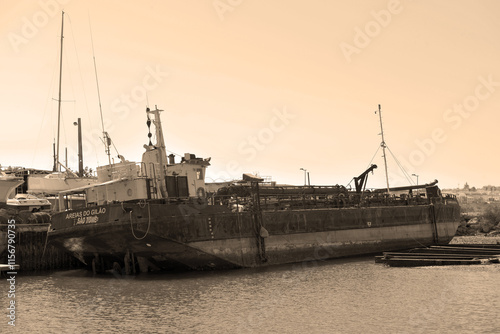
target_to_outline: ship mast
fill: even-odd
[[[167,196],[167,192],[165,186],[165,179],[166,173],[165,164],[167,163],[166,150],[164,138],[161,123],[160,116],[160,112],[163,111],[158,109],[155,104],[155,110],[151,110],[148,108],[146,108],[146,114],[154,114],[153,124],[155,125],[156,139],[156,144],[155,146],[158,150],[158,160],[160,172],[159,175],[159,188],[162,195],[165,199]]]
[[[91,40],[93,59],[94,69],[96,81],[97,90],[99,106],[101,122],[103,137],[103,142],[105,146],[105,152],[108,158],[108,162],[109,166],[111,166],[111,162],[110,147],[112,142],[110,137],[108,133],[105,131],[103,117],[101,100],[100,96],[100,92],[98,79],[96,63],[94,47],[93,40],[93,36],[91,26],[90,29]],[[90,21],[89,24],[90,26]]]
[[[64,11],[62,11],[61,37],[60,60],[59,86],[58,99],[58,121],[57,138],[57,142],[56,146],[57,146],[56,152],[55,159],[54,171],[60,171],[59,152],[60,130],[61,107],[61,101],[62,79],[62,73],[63,51],[63,39],[64,17]]]
[[[379,103],[378,107],[379,121],[380,119],[381,136],[382,140],[380,145],[381,145],[383,151],[383,155],[385,170],[386,179],[387,191],[388,195],[390,193],[390,189],[388,177],[388,172],[387,165],[386,154],[385,150],[387,146],[385,142],[383,128],[382,117],[381,106]],[[378,111],[374,112],[377,113],[377,112]]]

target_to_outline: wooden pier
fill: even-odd
[[[35,271],[61,269],[71,269],[83,267],[83,264],[71,255],[47,243],[47,233],[50,225],[49,223],[37,224],[32,224],[16,223],[15,232],[15,254],[15,264],[19,266],[21,271]],[[7,224],[0,224],[0,263],[7,264]]]
[[[457,265],[470,265],[500,263],[500,245],[496,244],[455,244],[453,245],[439,245],[422,248],[416,248],[400,252],[384,252],[382,256],[375,257],[375,263],[383,263],[392,267],[407,267],[430,266]]]

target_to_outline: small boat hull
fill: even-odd
[[[17,194],[14,198],[8,199],[6,203],[8,207],[16,209],[18,211],[25,210],[34,212],[43,210],[47,210],[51,208],[51,204],[48,200],[43,198],[39,198],[33,195],[29,194]]]

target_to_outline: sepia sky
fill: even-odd
[[[391,0],[387,1],[209,0],[84,1],[74,0],[0,1],[1,96],[0,101],[0,165],[52,169],[52,145],[57,132],[57,105],[61,19],[61,11],[65,10],[62,94],[61,157],[68,146],[68,165],[76,171],[77,128],[73,124],[80,116],[84,130],[84,164],[92,168],[106,163],[92,53],[91,28],[98,76],[104,125],[119,153],[130,161],[140,161],[147,139],[145,106],[163,108],[162,118],[167,150],[182,155],[187,152],[212,160],[207,173],[207,182],[240,178],[242,173],[259,173],[281,183],[304,184],[303,167],[310,172],[311,184],[346,184],[366,169],[372,160],[380,167],[369,178],[368,187],[385,187],[385,180],[382,155],[379,116],[374,111],[381,105],[391,186],[415,183],[416,177],[406,180],[397,165],[402,165],[408,174],[418,174],[420,184],[438,179],[441,187],[500,185],[498,174],[500,110],[500,2],[492,0],[477,2],[469,1]]]

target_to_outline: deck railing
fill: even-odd
[[[434,203],[442,202],[443,198],[434,198],[431,200],[422,193],[416,196],[400,195],[399,196],[380,193],[361,194],[357,193],[347,193],[349,194],[331,195],[317,195],[311,194],[289,195],[260,195],[260,208],[264,211],[272,211],[302,209],[314,209],[337,208],[387,206],[424,205],[428,205]],[[213,205],[222,205],[227,206],[234,211],[250,211],[254,205],[253,196],[223,195],[212,194],[209,198],[209,203]],[[454,199],[450,196],[449,199]]]

